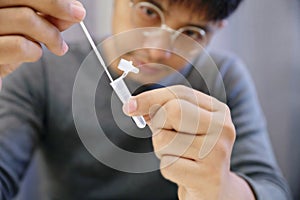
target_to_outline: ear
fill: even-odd
[[[218,29],[222,29],[226,27],[228,24],[228,20],[224,19],[225,20],[221,20],[219,21],[217,27],[218,25]]]

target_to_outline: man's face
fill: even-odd
[[[197,34],[190,34],[190,29],[195,32],[206,29],[205,36],[205,40],[200,44],[205,47],[209,43],[216,29],[220,27],[219,22],[212,22],[204,20],[205,17],[193,12],[187,8],[181,5],[170,5],[166,0],[150,0],[146,1],[136,0],[115,0],[115,3],[112,28],[113,28],[113,34],[118,34],[138,28],[148,27],[150,26],[143,25],[155,20],[159,22],[155,23],[151,27],[155,26],[160,27],[162,23],[160,23],[162,20],[170,29],[178,30],[184,27],[188,27],[188,30],[183,33],[193,35]],[[132,79],[142,83],[154,83],[171,74],[184,68],[188,64],[186,60],[177,54],[174,53],[171,48],[168,50],[164,50],[170,48],[166,46],[172,46],[169,41],[172,34],[167,31],[163,31],[154,35],[161,34],[158,36],[150,36],[145,43],[155,43],[158,48],[143,48],[145,44],[140,44],[141,49],[132,51],[121,57],[133,61],[134,65],[140,69],[139,75],[130,75]],[[155,5],[154,9],[149,9],[148,5]],[[123,45],[129,42],[130,38],[123,43]],[[156,12],[156,7],[161,11]],[[183,50],[187,53],[187,47]],[[133,37],[131,42],[134,42],[134,35]],[[141,15],[136,16],[135,12]],[[140,3],[142,2],[146,2],[146,4]],[[135,6],[136,5],[142,5],[140,6]]]

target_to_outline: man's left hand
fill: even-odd
[[[165,88],[149,91],[134,97],[123,107],[124,112],[130,116],[136,116],[143,115],[153,134],[152,140],[155,152],[158,157],[161,161],[160,168],[162,175],[167,179],[178,185],[178,193],[179,199],[198,199],[239,199],[241,196],[235,194],[234,190],[242,186],[247,187],[240,190],[241,193],[244,190],[251,194],[252,199],[254,199],[252,192],[246,182],[230,171],[230,159],[233,146],[235,139],[235,128],[231,119],[230,110],[227,105],[208,95],[184,86],[174,86]]]

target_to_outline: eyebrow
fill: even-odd
[[[153,4],[163,11],[164,12],[168,11],[166,9],[162,7],[161,3],[157,2],[159,1],[153,0],[148,0],[148,2]]]

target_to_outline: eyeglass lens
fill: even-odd
[[[163,13],[160,8],[153,4],[148,2],[139,2],[133,5],[132,19],[135,26],[140,27],[159,27],[166,26],[165,23],[165,18]],[[200,43],[203,43],[205,40],[205,31],[202,29],[198,27],[194,26],[186,26],[188,27],[183,27],[177,30],[179,32],[191,38]]]

